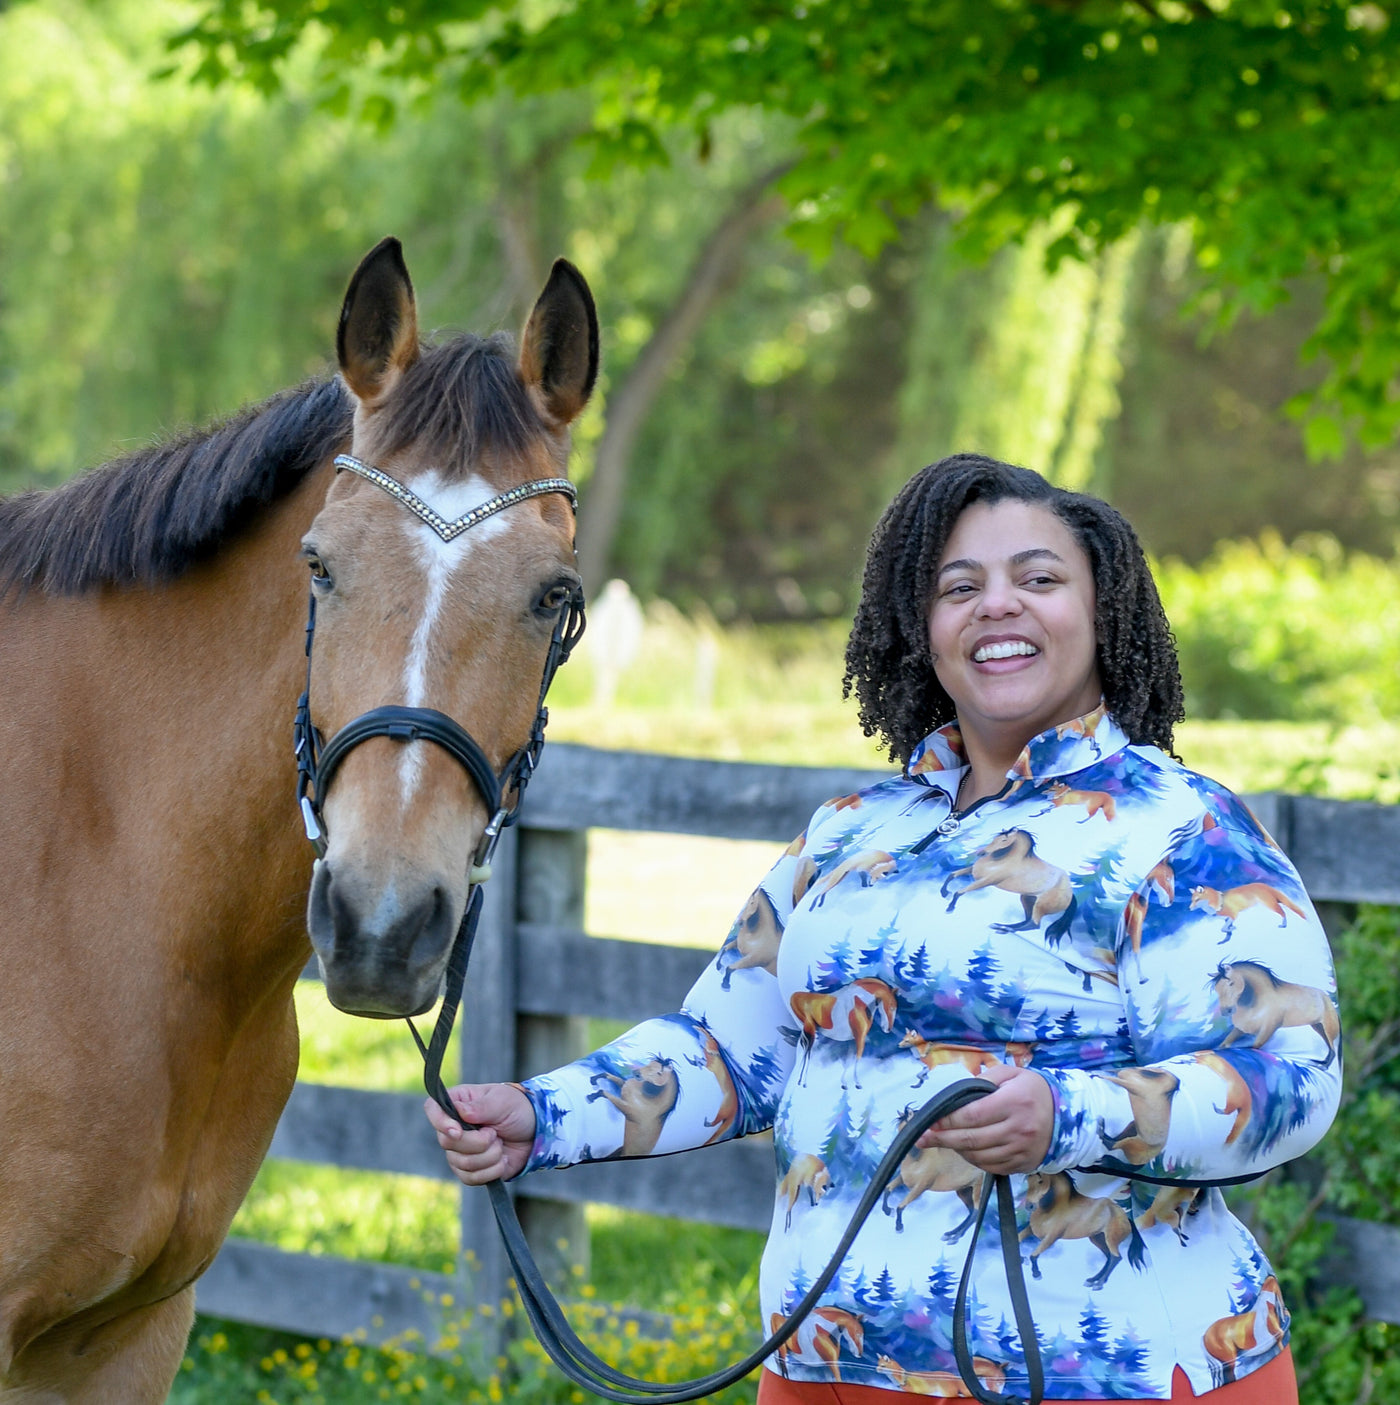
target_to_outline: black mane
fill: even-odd
[[[73,596],[102,585],[149,585],[174,579],[213,554],[271,504],[292,491],[313,468],[349,445],[353,402],[338,377],[311,381],[243,410],[221,423],[108,462],[55,489],[23,492],[0,502],[0,596],[17,587]],[[518,452],[545,428],[517,375],[510,338],[500,335],[485,339],[467,335],[422,351],[384,410],[379,441],[391,452],[417,440],[447,468],[470,463],[486,450]]]
[[[148,585],[177,578],[252,521],[263,508],[290,492],[327,455],[349,441],[353,403],[338,379],[309,382],[242,411],[219,424],[122,457],[87,472],[54,489],[23,492],[0,502],[0,590],[38,588],[54,594],[75,595],[101,585]]]

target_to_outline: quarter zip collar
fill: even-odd
[[[1102,702],[1082,716],[1051,727],[1030,740],[1006,775],[1008,780],[1040,782],[1080,771],[1123,749],[1130,742]],[[937,729],[921,742],[912,753],[906,773],[911,780],[942,791],[954,805],[959,782],[968,763],[960,730],[956,721]]]

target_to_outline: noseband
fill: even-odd
[[[395,705],[377,707],[354,718],[325,742],[311,719],[310,693],[316,605],[314,592],[310,595],[305,635],[306,685],[297,703],[294,726],[298,802],[307,834],[319,857],[325,857],[328,837],[323,808],[330,782],[348,752],[373,736],[401,742],[433,741],[461,764],[485,804],[489,819],[471,864],[470,882],[475,885],[489,874],[489,863],[502,829],[517,818],[520,801],[541,755],[548,716],[545,698],[556,671],[569,657],[585,628],[583,591],[575,589],[562,609],[552,635],[529,740],[507,762],[498,777],[480,744],[454,719],[436,709]],[[454,520],[445,519],[413,491],[383,471],[345,453],[334,460],[337,470],[346,469],[383,489],[427,524],[446,543],[497,513],[527,499],[555,493],[565,496],[576,513],[578,496],[572,483],[563,478],[535,479],[498,494]]]

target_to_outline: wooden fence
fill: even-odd
[[[547,748],[518,827],[505,835],[489,885],[462,1014],[462,1077],[477,1081],[520,1079],[584,1053],[587,1016],[636,1021],[676,1007],[711,955],[698,949],[593,938],[582,931],[587,829],[592,827],[772,841],[791,839],[825,799],[854,790],[878,777],[863,771],[708,762],[555,744]],[[484,1192],[464,1189],[461,1198],[462,1268],[453,1276],[281,1251],[245,1240],[229,1239],[198,1287],[201,1312],[313,1335],[335,1336],[361,1328],[378,1340],[415,1328],[430,1337],[437,1329],[440,1300],[499,1302],[506,1292],[507,1270]],[[545,1271],[558,1279],[566,1268],[556,1244],[586,1245],[585,1201],[763,1231],[770,1225],[774,1175],[770,1142],[753,1137],[661,1160],[595,1164],[529,1176],[516,1189],[519,1211]],[[1251,807],[1292,857],[1325,919],[1340,920],[1356,901],[1400,904],[1400,807],[1282,795],[1250,796]],[[273,1157],[449,1180],[417,1095],[297,1083],[269,1152]],[[1400,1324],[1400,1229],[1341,1218],[1328,1276],[1357,1286],[1370,1316]]]

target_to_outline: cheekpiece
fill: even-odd
[[[512,488],[490,499],[454,520],[448,521],[410,489],[383,471],[348,454],[341,454],[334,459],[335,468],[348,470],[386,491],[427,524],[445,542],[449,542],[478,523],[519,502],[542,495],[558,493],[567,497],[573,510],[577,512],[577,493],[573,484],[565,478],[549,478],[530,481]]]

